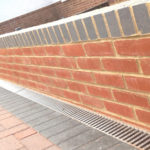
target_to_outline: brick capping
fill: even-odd
[[[150,58],[149,60],[150,54],[149,20],[149,1],[146,1],[139,4],[128,2],[123,3],[116,6],[111,6],[109,10],[106,8],[90,12],[52,23],[39,26],[16,32],[3,35],[0,36],[0,78],[6,80],[13,82],[46,94],[78,105],[116,117],[136,124],[140,126],[150,127],[150,75]],[[143,23],[141,26],[140,17],[140,13],[143,8],[144,18],[142,18]]]

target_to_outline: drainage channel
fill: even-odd
[[[64,114],[64,115],[81,122],[82,123],[86,125],[96,129],[121,141],[131,145],[139,149],[148,150],[150,150],[150,133],[137,129],[131,126],[126,125],[121,122],[113,120],[104,116],[94,113],[88,111],[77,107],[67,103],[41,94],[35,92],[31,90],[25,89],[18,92],[17,91],[17,95],[27,98],[33,101],[49,108],[57,112]]]

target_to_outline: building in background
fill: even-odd
[[[107,6],[124,1],[126,0],[61,0],[57,2],[48,6],[42,8],[31,12],[20,16],[0,23],[0,34],[2,34],[25,28],[26,28],[50,22],[63,18],[78,14],[89,11]]]

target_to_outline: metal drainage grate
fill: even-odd
[[[24,90],[19,92],[18,93],[18,94],[31,100],[41,104],[53,110],[63,114],[73,119],[80,121],[80,122],[98,130],[104,133],[112,136],[120,140],[136,147],[140,149],[146,150],[150,150],[150,134],[130,126],[128,126],[118,121],[118,122],[104,116],[102,116],[98,114],[87,111],[69,104],[53,98],[42,95],[38,93],[34,92],[30,90]]]

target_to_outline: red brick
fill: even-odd
[[[53,78],[51,79],[52,81],[52,85],[56,87],[63,88],[67,88],[68,84],[66,83],[68,82],[62,79]]]
[[[18,119],[15,118],[15,117],[12,117],[5,119],[0,122],[0,124],[4,127],[8,129],[9,128],[11,128],[20,124],[22,124],[22,122]]]
[[[90,95],[95,96],[102,97],[103,98],[112,99],[112,95],[110,89],[98,87],[96,86],[87,86],[88,91]]]
[[[150,124],[150,112],[142,110],[136,109],[136,114],[139,120],[139,121],[143,122],[147,124]]]
[[[59,61],[59,66],[65,68],[77,68],[76,65],[75,59],[73,58],[57,58],[58,63]]]
[[[38,76],[39,80],[39,82],[44,83],[42,84],[52,85],[53,83],[52,79],[48,77],[42,76]]]
[[[27,137],[32,135],[36,133],[36,131],[31,128],[28,128],[28,129],[21,131],[20,131],[16,133],[15,132],[15,137],[20,140]]]
[[[71,71],[70,70],[60,69],[55,69],[56,76],[62,78],[71,79],[72,78],[71,73]]]
[[[42,74],[48,76],[54,76],[55,74],[54,70],[50,68],[42,67],[40,69]]]
[[[7,130],[5,130],[1,132],[0,133],[0,138],[3,138],[10,135],[14,134],[18,132],[26,129],[29,128],[26,124],[21,124],[19,125],[14,127]]]
[[[33,52],[35,56],[45,56],[46,54],[45,49],[42,47],[33,47],[32,50],[33,48]]]
[[[25,72],[29,72],[30,70],[29,66],[23,65],[19,66],[15,66],[16,70],[20,70],[19,69]],[[18,67],[19,67],[19,68],[18,69]]]
[[[64,91],[64,97],[75,101],[80,102],[80,99],[78,94],[68,91]]]
[[[30,60],[32,65],[43,65],[44,64],[43,59],[42,57],[31,57]]]
[[[106,102],[105,100],[104,104],[107,110],[113,113],[126,117],[130,118],[134,118],[134,116],[132,108],[131,108],[127,106],[118,104],[110,102]]]
[[[101,109],[104,107],[103,102],[103,101],[98,98],[95,98],[91,96],[81,95],[80,96],[81,100],[83,104],[87,105]]]
[[[146,59],[141,59],[140,62],[142,70],[145,75],[150,75],[150,58],[144,58]]]
[[[1,115],[0,116],[0,121],[8,118],[12,117],[12,114],[8,113],[5,114]]]
[[[122,88],[124,88],[124,84],[123,79],[121,75],[117,75],[105,74],[95,73],[95,75],[96,83],[102,85],[112,86]]]
[[[41,72],[39,66],[28,66],[31,68],[29,68],[31,73],[36,74],[41,74]]]
[[[136,60],[132,59],[119,59],[105,58],[107,59],[102,59],[102,62],[105,70],[111,71],[122,72],[134,73],[138,73],[138,69],[137,65]]]
[[[55,66],[53,67],[59,66],[59,62],[57,58],[53,57],[43,57],[43,64],[46,66]]]
[[[30,80],[39,82],[39,76],[38,75],[28,74],[28,79]],[[26,78],[25,77],[25,79],[26,79]]]
[[[7,55],[8,51],[5,49],[0,49],[0,55],[1,55],[4,56],[2,55]]]
[[[60,49],[60,46],[46,46],[48,47],[44,47],[46,51],[46,54],[50,56],[56,56],[54,55],[58,56],[63,54],[62,53]]]
[[[47,92],[48,90],[47,86],[39,83],[34,84],[36,85],[36,89],[37,89],[43,92]]]
[[[9,136],[7,137],[6,137],[0,140],[0,149],[3,150],[17,150],[23,147],[21,143],[17,140],[16,140],[14,136]]]
[[[113,56],[114,54],[112,46],[113,45],[109,42],[101,42],[97,43],[88,43],[84,45],[86,52],[88,56]]]
[[[138,91],[147,92],[149,93],[150,91],[150,78],[136,77],[129,76],[125,77],[126,82],[129,89]]]
[[[139,106],[146,108],[150,108],[150,105],[148,103],[148,99],[147,97],[136,94],[131,93],[122,91],[113,90],[114,95],[117,101],[128,104]]]
[[[85,56],[84,51],[81,44],[74,44],[70,45],[66,45],[62,46],[63,51],[66,56],[84,56],[84,54]]]
[[[78,58],[77,63],[78,61],[78,66],[82,69],[98,70],[101,70],[100,60],[97,58]]]
[[[41,150],[45,149],[53,144],[51,143],[45,138],[38,134],[35,134],[26,138],[21,141],[25,147],[29,150]]]
[[[18,48],[14,49],[10,51],[13,51],[13,55],[17,55],[22,56],[23,54],[23,53],[22,49]]]
[[[20,77],[26,79],[28,79],[29,74],[28,73],[18,72],[17,74],[19,75],[16,75],[16,77]],[[19,73],[20,74],[18,74],[18,73]]]
[[[87,82],[93,82],[92,75],[92,73],[88,72],[77,71],[72,73],[73,74],[73,78],[76,80]]]
[[[54,95],[63,97],[64,95],[64,90],[63,90],[56,88],[52,87],[48,87],[48,93],[46,94],[54,94]]]
[[[146,39],[130,40],[124,40],[116,41],[115,44],[116,49],[118,53],[118,54],[126,56],[150,56],[150,49],[149,51],[150,43],[150,38],[144,38]]]
[[[26,56],[32,56],[33,54],[32,49],[30,48],[22,48],[23,54]]]
[[[68,85],[70,89],[74,91],[78,91],[84,93],[86,93],[86,90],[85,85],[79,83],[68,81]]]

